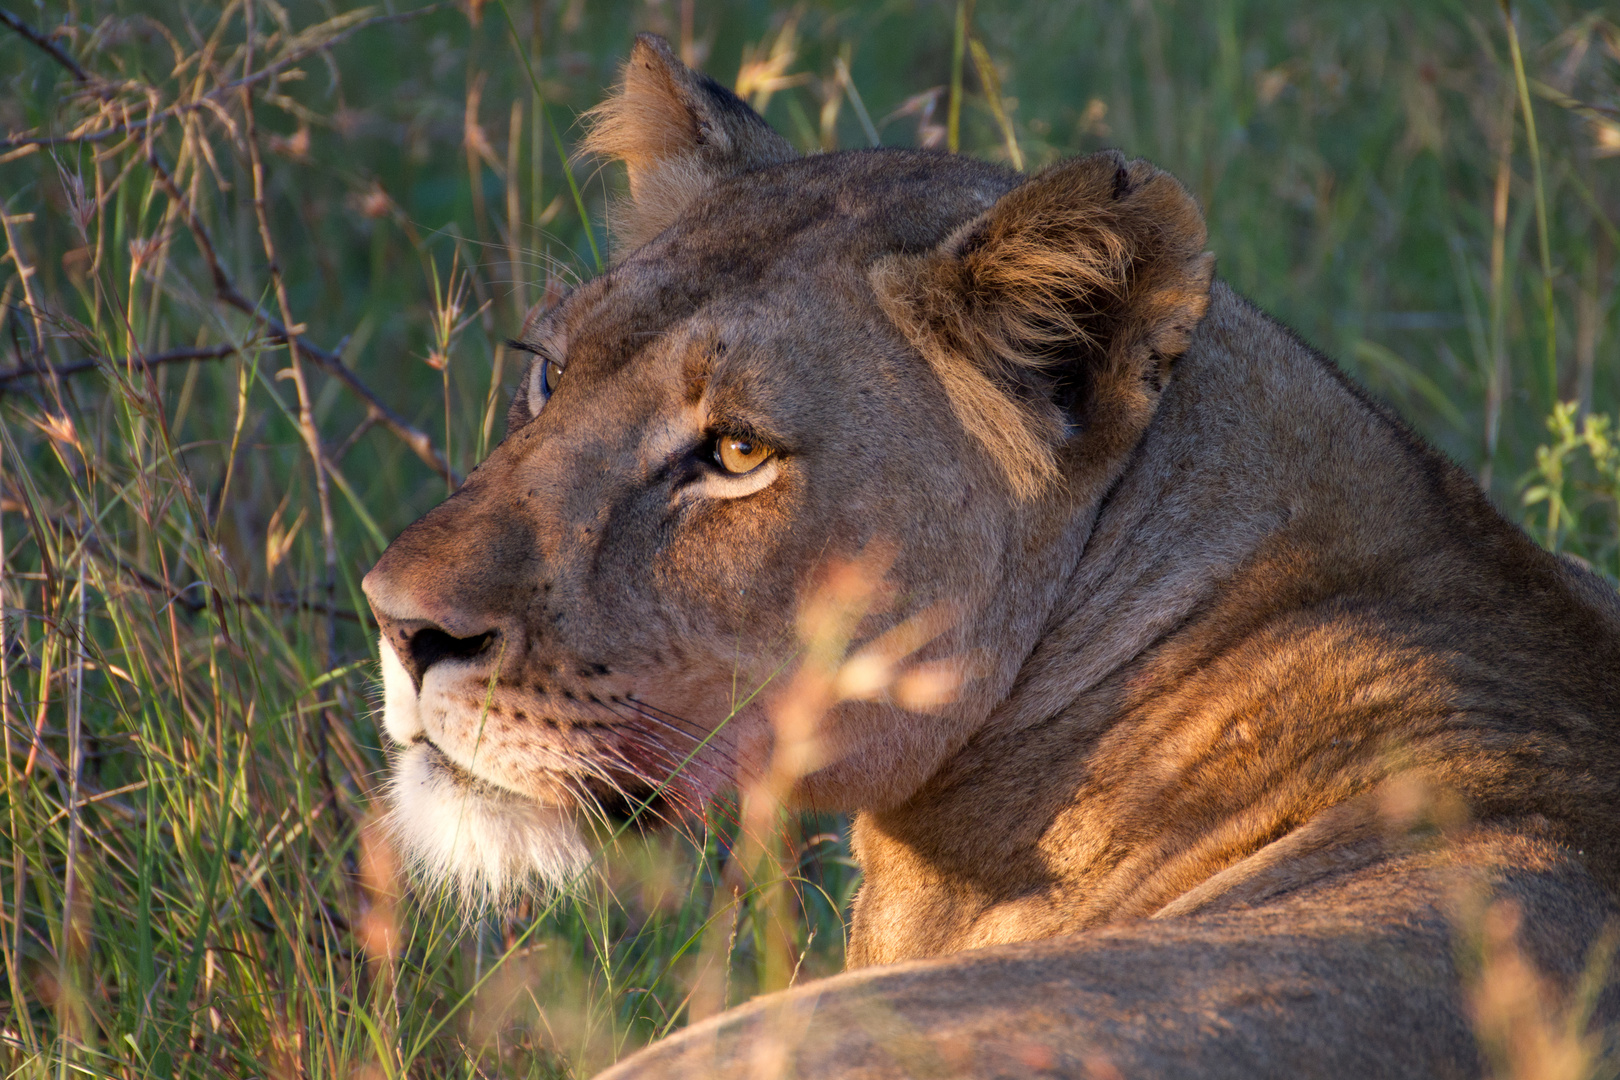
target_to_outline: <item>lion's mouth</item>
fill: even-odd
[[[420,736],[412,744],[424,748],[428,755],[427,762],[430,768],[441,774],[463,792],[469,796],[494,799],[518,799],[536,801],[533,795],[507,787],[477,774],[453,760],[449,754],[426,736]]]
[[[674,808],[665,789],[641,781],[628,787],[621,785],[610,786],[598,783],[590,784],[591,793],[605,822],[616,830],[632,827],[645,832],[671,823]]]
[[[507,901],[529,885],[567,889],[590,862],[590,855],[577,823],[577,808],[563,801],[552,802],[496,784],[460,766],[426,738],[415,739],[394,757],[388,822],[406,857],[421,878],[450,884],[470,906]]]
[[[664,787],[636,776],[593,777],[552,785],[557,795],[553,800],[541,799],[530,793],[512,788],[478,774],[453,760],[447,752],[425,735],[414,741],[428,752],[428,766],[448,780],[467,797],[494,801],[518,800],[548,807],[582,803],[587,797],[591,805],[573,807],[615,830],[631,826],[644,831],[669,822],[674,808]]]

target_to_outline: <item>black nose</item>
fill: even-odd
[[[465,637],[455,636],[434,623],[423,620],[395,620],[379,615],[381,635],[394,650],[419,693],[428,670],[434,665],[444,661],[471,660],[488,651],[500,636],[492,630]]]
[[[364,577],[362,585],[386,645],[419,689],[434,664],[481,666],[495,661],[504,647],[514,662],[524,651],[527,604],[532,591],[519,578],[535,569],[532,530],[511,513],[508,503],[482,483],[469,485],[401,533]]]
[[[471,659],[486,651],[496,636],[492,630],[472,637],[458,638],[434,626],[426,626],[411,633],[408,642],[409,659],[406,665],[418,687],[429,668],[439,661]]]

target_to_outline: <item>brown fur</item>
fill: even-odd
[[[806,1076],[1001,1075],[1014,1058],[1074,1075],[1103,1061],[1128,1076],[1479,1075],[1450,924],[1467,889],[1495,890],[1525,908],[1527,948],[1558,986],[1570,985],[1620,886],[1620,602],[1609,585],[1539,549],[1492,508],[1470,480],[1280,326],[1213,279],[1198,207],[1167,174],[1107,152],[1024,178],[961,157],[879,150],[790,160],[761,120],[643,37],[591,143],[630,162],[632,192],[615,269],[570,294],[528,337],[566,370],[543,410],[518,393],[505,440],[456,495],[401,535],[365,581],[385,639],[418,686],[422,741],[501,799],[601,799],[647,791],[712,732],[671,792],[694,804],[770,759],[773,699],[797,644],[794,615],[829,560],[891,545],[896,602],[866,634],[945,601],[960,617],[915,659],[981,658],[956,700],[926,716],[885,700],[844,702],[823,719],[827,763],[799,783],[804,804],[858,810],[854,839],[864,874],[848,952],[856,972],[759,1003],[683,1033],[623,1065],[617,1075],[750,1075],[777,1065]],[[704,458],[708,438],[741,429],[779,451],[762,487],[720,477]]]
[[[782,162],[795,156],[788,142],[766,126],[737,122],[728,114],[747,109],[706,76],[689,70],[676,59],[667,42],[656,35],[641,35],[624,67],[621,92],[586,114],[590,130],[581,152],[620,160],[626,165],[631,193],[631,209],[613,214],[615,227],[622,249],[638,248],[674,221],[687,206],[701,197],[716,180],[740,168],[754,168]]]
[[[919,1077],[1231,1078],[1302,1077],[1420,1080],[1484,1075],[1486,1061],[1462,995],[1456,937],[1459,880],[1480,880],[1524,912],[1523,951],[1557,989],[1567,991],[1583,974],[1568,945],[1599,936],[1606,899],[1563,850],[1536,840],[1484,832],[1441,851],[1414,854],[1301,887],[1263,907],[1160,921],[1121,921],[1078,935],[983,948],[939,958],[865,968],[754,1001],[684,1030],[602,1074],[601,1080],[826,1077],[873,1080]]]
[[[884,309],[931,362],[963,427],[983,443],[1019,497],[1032,498],[1059,476],[1054,450],[1065,440],[1070,420],[1052,399],[1052,380],[1069,376],[1068,396],[1090,395],[1091,439],[1119,450],[1141,436],[1173,359],[1183,352],[1206,308],[1214,257],[1203,252],[1205,233],[1202,217],[1180,184],[1145,162],[1106,153],[1062,163],[1019,187],[926,256],[881,260],[871,274]],[[1097,431],[1098,422],[1119,430],[1112,438]],[[1077,371],[1085,371],[1085,384],[1075,385]]]

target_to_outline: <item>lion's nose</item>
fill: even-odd
[[[384,635],[392,642],[399,642],[403,647],[396,646],[396,651],[419,693],[428,669],[440,661],[473,659],[487,650],[498,636],[494,630],[486,631],[470,637],[457,637],[430,623],[396,623],[384,629]]]
[[[502,632],[495,626],[459,611],[450,619],[429,617],[421,598],[406,590],[394,590],[378,567],[365,577],[363,587],[378,623],[380,636],[385,647],[391,648],[410,677],[419,693],[428,670],[441,662],[473,660],[483,654],[499,641]]]
[[[490,497],[492,488],[476,479],[399,534],[363,579],[362,588],[377,619],[382,638],[420,692],[424,678],[435,665],[495,664],[503,651],[509,661],[522,654],[527,637],[523,619],[525,596],[520,575],[535,568],[533,528],[504,501]]]

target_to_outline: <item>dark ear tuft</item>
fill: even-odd
[[[622,161],[628,166],[630,201],[614,210],[614,228],[622,251],[637,247],[662,231],[689,205],[719,179],[796,157],[790,145],[734,94],[709,77],[686,68],[663,38],[646,33],[638,35],[617,93],[585,115],[591,127],[581,151]]]
[[[1122,163],[1115,172],[1114,185],[1112,196],[1115,201],[1119,200],[1130,192],[1130,172]]]
[[[1174,178],[1142,160],[1128,161],[1114,150],[1058,164],[1029,179],[956,233],[930,255],[886,260],[873,269],[873,280],[885,309],[935,368],[964,427],[983,443],[1020,497],[1034,497],[1058,476],[1057,451],[1071,425],[1084,429],[1087,454],[1123,453],[1146,428],[1173,360],[1184,352],[1207,306],[1213,270],[1203,218],[1194,200]]]

